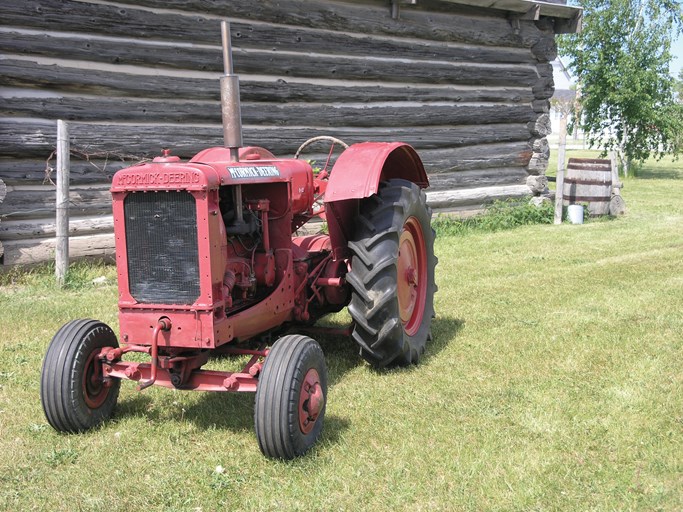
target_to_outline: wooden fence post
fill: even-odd
[[[2,204],[7,192],[7,188],[3,180],[1,178],[0,181],[0,204]],[[0,268],[4,263],[4,248],[2,243],[0,241]],[[0,217],[0,223],[2,219]]]
[[[69,192],[70,150],[68,127],[66,121],[57,120],[57,166],[56,211],[56,239],[55,270],[57,282],[60,287],[64,285],[69,263]]]
[[[563,202],[563,188],[565,165],[566,142],[567,134],[567,114],[562,112],[560,120],[559,142],[558,153],[555,204],[554,224],[561,224],[562,220]]]

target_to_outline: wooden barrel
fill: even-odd
[[[609,207],[612,194],[612,173],[610,160],[569,158],[563,186],[563,205],[587,203],[590,216],[609,215]]]

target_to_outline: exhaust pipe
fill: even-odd
[[[221,105],[224,140],[225,147],[229,148],[231,161],[239,162],[239,149],[243,144],[240,100],[239,83],[239,76],[233,73],[233,67],[230,28],[228,21],[221,21],[221,30],[224,68],[224,76],[220,78]]]

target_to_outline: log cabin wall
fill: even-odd
[[[207,147],[222,145],[218,78],[222,71],[219,19],[231,20],[235,70],[240,75],[245,145],[262,145],[280,156],[291,156],[303,140],[316,135],[333,135],[348,142],[401,140],[412,144],[424,160],[431,182],[429,201],[436,210],[478,209],[495,198],[528,196],[527,176],[545,173],[548,157],[549,99],[553,92],[551,60],[555,57],[556,19],[542,16],[535,20],[506,11],[432,0],[401,6],[399,19],[393,19],[389,0],[348,1],[150,0],[27,0],[2,2],[0,13],[4,21],[0,31],[0,191],[7,185],[7,196],[0,203],[0,241],[4,247],[2,266],[31,263],[53,258],[55,229],[54,154],[57,118],[69,121],[72,148],[70,250],[72,256],[105,256],[113,254],[113,226],[108,189],[113,172],[135,161],[157,155],[165,146],[184,159]]]

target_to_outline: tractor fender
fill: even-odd
[[[415,183],[422,188],[426,188],[429,184],[427,175],[422,162],[416,151],[410,145],[399,142],[365,142],[352,145],[340,155],[332,169],[325,193],[325,203],[369,197],[377,192],[380,181],[398,178],[409,180]]]
[[[423,189],[429,186],[428,178],[422,162],[416,151],[408,144],[397,142],[388,143],[378,142],[367,142],[352,145],[340,155],[332,169],[325,193],[325,209],[334,260],[349,257],[348,242],[353,239],[354,219],[358,215],[360,200],[377,193],[381,181],[393,179],[404,179],[414,182]]]

